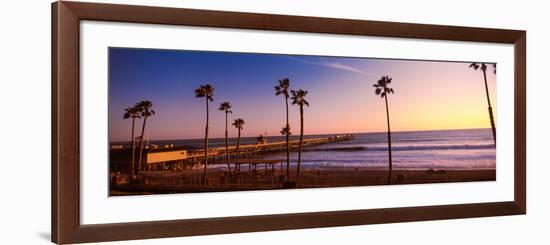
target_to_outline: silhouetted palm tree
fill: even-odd
[[[135,175],[134,176],[135,170],[134,171],[135,163],[135,120],[141,118],[141,114],[139,109],[135,106],[131,107],[125,108],[125,112],[123,116],[123,119],[127,119],[131,118],[132,120],[131,133],[131,146],[132,150],[131,165],[131,178],[134,179]]]
[[[237,119],[235,119],[232,125],[236,127],[238,130],[238,134],[236,152],[236,156],[235,169],[235,173],[237,170],[237,164],[239,161],[240,150],[240,146],[241,130],[242,130],[245,123],[245,122],[243,119],[239,118]]]
[[[228,141],[228,114],[231,113],[232,113],[230,103],[226,101],[220,104],[219,110],[225,112],[225,142],[226,158],[225,156],[227,167],[228,165],[228,172],[231,173],[231,169],[229,161]]]
[[[389,115],[388,100],[387,98],[388,94],[393,94],[394,92],[393,88],[390,88],[389,85],[393,79],[388,76],[383,76],[382,78],[378,80],[376,84],[372,86],[375,87],[375,94],[380,96],[385,99],[387,122],[388,149],[389,159],[389,165],[388,184],[391,184],[392,170],[392,164],[391,141],[391,135],[390,122]]]
[[[142,166],[142,160],[143,150],[144,146],[143,146],[145,130],[147,119],[149,117],[155,114],[155,111],[151,109],[153,105],[151,101],[146,100],[137,103],[136,106],[139,110],[143,119],[142,132],[141,130],[140,143],[139,155],[138,166],[138,175],[139,177]]]
[[[206,186],[207,184],[207,175],[208,153],[208,141],[209,119],[209,101],[213,101],[213,96],[214,88],[209,84],[198,86],[200,87],[195,90],[195,94],[196,98],[200,98],[204,97],[205,98],[206,110],[206,124],[205,128],[204,151],[204,161],[203,182]]]
[[[290,82],[288,78],[283,78],[285,79],[278,80],[279,84],[279,85],[275,86],[276,96],[280,95],[284,95],[283,96],[285,102],[286,112],[286,126],[285,128],[287,129],[284,134],[286,138],[286,155],[287,159],[286,178],[288,182],[290,178],[290,146],[289,139],[290,135],[289,114],[288,104],[289,94],[289,84]]]
[[[487,82],[486,71],[487,67],[485,63],[471,63],[469,67],[474,69],[475,70],[481,69],[483,73],[484,82],[485,84],[485,88],[488,106],[488,111],[489,113],[493,136],[495,144],[496,144],[496,129],[494,121],[493,113],[492,109],[489,95]],[[496,72],[496,64],[493,64],[494,70],[495,74]]]
[[[298,179],[300,172],[301,159],[302,147],[303,140],[304,122],[303,109],[304,105],[308,106],[309,108],[309,103],[305,99],[306,94],[307,96],[308,91],[302,90],[295,91],[293,90],[291,91],[292,95],[292,104],[294,105],[298,105],[300,109],[300,127],[299,148],[298,154],[297,169],[297,179]]]
[[[283,135],[284,137],[284,135],[288,135],[290,136],[292,135],[290,129],[290,127],[283,127],[280,132],[282,136]]]

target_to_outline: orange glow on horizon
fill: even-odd
[[[285,123],[285,110],[283,97],[275,95],[273,88],[279,78],[289,76],[291,90],[303,89],[309,91],[306,97],[311,106],[304,108],[304,135],[319,134],[381,132],[387,131],[386,111],[384,99],[374,93],[373,84],[382,76],[388,75],[393,79],[390,85],[396,92],[388,96],[391,131],[404,131],[491,128],[482,71],[469,68],[469,63],[403,60],[301,57],[288,58],[257,55],[247,67],[235,62],[224,62],[217,56],[207,60],[206,65],[219,62],[218,72],[206,72],[199,70],[206,66],[193,59],[186,65],[170,70],[152,66],[146,75],[156,78],[163,76],[162,83],[152,83],[148,80],[142,82],[141,87],[123,81],[134,81],[127,78],[111,84],[122,84],[118,90],[119,96],[112,96],[110,103],[110,136],[113,141],[128,139],[129,121],[121,119],[120,114],[125,107],[146,97],[153,101],[156,114],[147,121],[147,134],[153,139],[199,139],[204,136],[205,111],[204,101],[195,98],[192,91],[206,80],[215,87],[214,101],[210,103],[209,138],[223,138],[225,130],[225,114],[216,110],[221,102],[230,101],[233,113],[228,121],[242,117],[246,122],[242,131],[242,137],[255,137],[266,132],[269,136],[279,135]],[[487,84],[496,122],[497,118],[496,91],[496,75],[490,65],[487,70]],[[298,135],[300,128],[299,108],[289,102],[289,119],[293,135]],[[121,77],[129,76],[136,80],[140,71],[128,63],[134,61],[129,59],[120,64],[129,65],[122,73]],[[236,131],[230,126],[229,137],[236,137]],[[272,63],[260,63],[266,59]],[[196,64],[196,69],[188,68]],[[284,64],[285,69],[277,69]],[[235,54],[226,54],[228,58]],[[299,61],[307,58],[307,62]]]

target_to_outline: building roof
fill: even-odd
[[[186,151],[192,150],[189,147],[185,146],[179,146],[177,147],[173,147],[167,148],[163,147],[155,148],[151,148],[146,152],[150,153],[163,152],[177,151],[188,150]]]

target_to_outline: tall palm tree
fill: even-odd
[[[298,154],[297,169],[297,177],[298,179],[300,173],[301,157],[303,140],[304,122],[304,117],[303,115],[304,111],[303,109],[304,105],[308,106],[309,108],[309,102],[305,100],[305,96],[307,95],[308,91],[304,90],[299,90],[295,91],[293,90],[291,91],[292,95],[292,104],[294,105],[298,105],[300,109],[300,127],[299,148]]]
[[[134,179],[134,175],[135,171],[134,169],[135,165],[135,120],[141,118],[140,108],[134,106],[132,107],[125,108],[125,112],[123,116],[123,119],[127,119],[131,118],[132,120],[131,133],[131,146],[132,150],[131,165],[131,178]]]
[[[137,174],[139,177],[141,171],[143,150],[144,146],[143,146],[145,130],[147,119],[149,117],[155,114],[155,111],[151,109],[153,105],[151,101],[145,100],[144,101],[138,102],[136,105],[137,108],[139,108],[140,114],[143,119],[142,132],[141,130],[140,143],[139,153],[138,168]]]
[[[275,86],[276,96],[283,95],[283,98],[285,102],[286,112],[286,124],[285,129],[287,129],[283,135],[285,135],[286,139],[286,155],[287,159],[286,178],[288,182],[290,178],[290,146],[289,139],[290,135],[289,114],[289,108],[288,104],[289,94],[289,84],[290,82],[288,78],[283,78],[285,79],[278,80],[279,84],[279,85]]]
[[[236,127],[238,130],[238,134],[236,152],[236,158],[235,169],[235,173],[237,170],[237,164],[239,161],[240,150],[240,146],[241,130],[242,130],[245,123],[245,122],[243,119],[239,118],[237,119],[235,119],[232,125]]]
[[[392,78],[388,76],[384,76],[376,82],[373,86],[374,88],[375,86],[375,94],[380,96],[385,99],[386,110],[387,122],[387,130],[388,144],[389,168],[388,179],[387,183],[391,185],[392,169],[392,164],[391,141],[391,134],[389,114],[388,101],[387,97],[389,94],[393,94],[394,92],[393,88],[389,87],[390,82],[391,84]]]
[[[487,79],[486,75],[487,65],[484,63],[471,63],[469,67],[475,69],[473,70],[477,70],[479,69],[483,72],[483,76],[485,85],[486,97],[487,97],[488,109],[493,136],[495,144],[496,144],[496,130],[493,113],[492,109],[488,90]],[[496,74],[496,64],[493,64],[494,71]]]
[[[231,113],[232,113],[230,103],[226,101],[220,104],[219,110],[225,112],[225,146],[226,158],[225,156],[227,167],[228,165],[228,172],[230,175],[231,171],[231,167],[229,161],[228,141],[228,114]]]
[[[209,84],[198,86],[200,87],[195,90],[195,94],[196,98],[200,98],[204,97],[205,98],[206,106],[206,124],[205,129],[204,152],[204,161],[203,182],[206,186],[207,184],[207,175],[208,153],[208,141],[209,119],[209,101],[213,101],[213,96],[214,88]]]

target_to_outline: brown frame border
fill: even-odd
[[[52,241],[58,244],[200,235],[325,227],[464,218],[525,214],[526,210],[526,37],[525,31],[373,21],[230,12],[122,5],[59,1],[52,4],[52,121],[51,224]],[[79,215],[79,157],[79,112],[79,24],[81,20],[124,22],[267,30],[390,37],[501,43],[514,44],[515,60],[515,86],[514,109],[515,114],[514,201],[486,203],[375,209],[288,214],[232,217],[91,225],[81,225]]]

